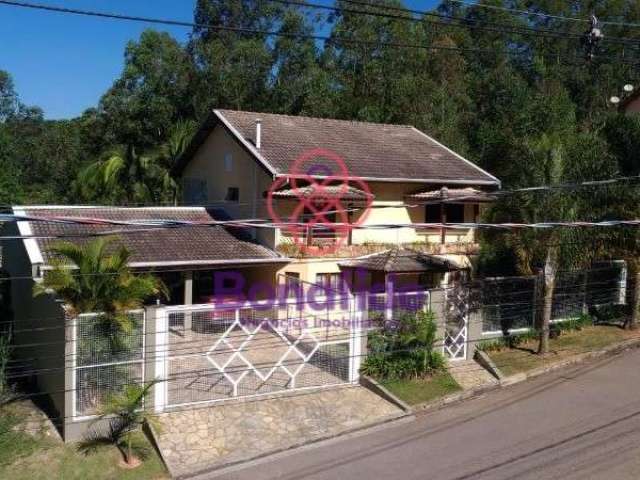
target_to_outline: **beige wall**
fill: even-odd
[[[206,180],[207,188],[206,196],[207,202],[224,208],[233,218],[270,218],[264,195],[272,185],[273,177],[254,159],[250,156],[222,126],[217,126],[187,165],[183,173],[183,181],[194,179]],[[425,211],[424,206],[409,208],[403,206],[405,195],[427,190],[440,188],[441,185],[422,185],[413,183],[368,182],[368,186],[375,197],[373,207],[362,225],[370,225],[392,223],[419,223],[425,221]],[[352,234],[352,244],[381,243],[397,244],[419,242],[440,243],[441,235],[439,229],[419,230],[409,228],[379,230],[354,230]],[[267,229],[257,229],[257,240],[274,249],[279,243],[291,241],[283,231]],[[445,242],[472,242],[475,236],[472,229],[447,229]],[[275,208],[283,220],[287,220],[297,204],[294,200],[280,199],[274,201]],[[238,203],[225,202],[228,187],[238,187],[240,195]],[[465,205],[465,223],[474,221],[474,205]],[[231,171],[225,170],[225,154],[231,154],[233,162]]]
[[[207,203],[224,209],[234,218],[267,218],[268,214],[263,195],[269,188],[273,181],[271,175],[240,146],[227,132],[222,126],[216,126],[185,168],[182,174],[183,185],[191,179],[200,180],[206,180],[206,193]],[[273,230],[268,229],[257,229],[258,239],[268,245],[275,243]],[[225,201],[228,187],[237,187],[239,191],[239,199],[238,203]],[[225,158],[226,154],[231,154],[232,162],[232,167],[229,172],[225,167]],[[183,201],[187,201],[187,192],[183,192]]]

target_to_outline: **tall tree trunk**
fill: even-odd
[[[633,298],[632,311],[630,319],[625,323],[625,327],[630,330],[634,330],[638,328],[638,323],[640,316],[640,268],[636,268],[635,276],[634,293]]]
[[[548,248],[544,269],[544,301],[541,330],[538,350],[538,354],[547,354],[549,347],[549,341],[550,325],[552,313],[553,297],[555,287],[558,255],[558,250],[556,246],[552,246]]]

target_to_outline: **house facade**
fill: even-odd
[[[253,235],[263,245],[286,254],[293,261],[280,269],[279,274],[312,283],[334,282],[341,271],[340,261],[400,247],[407,247],[447,259],[463,267],[469,267],[469,255],[476,250],[474,229],[456,224],[477,223],[482,207],[493,199],[492,194],[501,185],[498,179],[414,127],[215,109],[200,129],[175,169],[175,174],[181,177],[184,203],[212,205],[225,210],[233,219],[275,218],[274,211],[283,224],[274,228],[257,228]],[[322,209],[332,186],[352,227],[342,238],[325,225],[332,221],[340,223],[340,208],[333,216],[327,215],[323,227],[301,231],[286,224],[306,221],[299,197],[312,197],[318,182],[325,182],[321,199],[315,203]],[[301,180],[299,168],[300,161],[311,157],[316,172]],[[346,174],[336,165],[335,156],[346,169]],[[444,227],[423,224],[452,224]]]

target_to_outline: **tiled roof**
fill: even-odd
[[[281,175],[291,173],[292,166],[303,153],[319,148],[327,149],[335,153],[344,160],[350,175],[366,179],[381,179],[395,181],[408,181],[440,183],[499,185],[499,180],[413,127],[406,125],[393,125],[264,113],[226,110],[215,110],[213,115],[198,132],[176,168],[176,174],[180,171],[206,139],[212,128],[222,123],[235,135],[249,153],[257,157],[272,174]],[[261,120],[261,145],[259,149],[255,148],[257,119]]]
[[[412,200],[424,201],[475,202],[490,202],[495,200],[496,196],[489,193],[477,189],[471,188],[452,189],[445,187],[441,188],[441,189],[429,191],[409,195],[406,197]]]
[[[91,235],[122,229],[126,232],[116,236],[118,242],[126,246],[131,252],[131,265],[136,266],[145,266],[141,264],[166,265],[176,264],[215,265],[228,262],[235,263],[283,260],[278,254],[267,248],[242,239],[228,229],[221,226],[195,226],[151,229],[141,226],[95,225],[38,221],[29,221],[29,225],[34,236],[46,236],[71,235],[66,240],[76,243],[83,243],[92,239]],[[201,207],[162,207],[140,208],[88,207],[13,207],[16,212],[23,211],[27,216],[44,217],[99,218],[117,221],[142,221],[165,220],[208,222],[215,220],[211,212]],[[42,238],[36,240],[46,265],[53,257],[51,248],[60,239]]]
[[[438,271],[443,272],[455,270],[459,270],[463,268],[451,261],[434,255],[430,255],[404,248],[398,248],[338,263],[341,267],[356,268],[367,270],[381,271],[389,273],[408,273],[430,271]]]
[[[373,199],[374,195],[351,186],[344,187],[337,185],[331,185],[325,186],[320,189],[312,185],[303,186],[303,187],[278,190],[272,193],[275,198],[287,198],[310,197],[316,195],[321,199],[326,198],[338,198],[343,200],[364,201],[369,198]]]

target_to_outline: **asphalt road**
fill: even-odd
[[[414,421],[396,425],[370,433],[334,441],[318,447],[306,449],[216,477],[230,480],[293,479],[386,479],[455,480],[478,479],[532,479],[539,480],[556,479],[571,480],[602,479],[613,480],[640,479],[640,349],[620,355],[493,392],[479,398],[435,412],[417,417]]]

